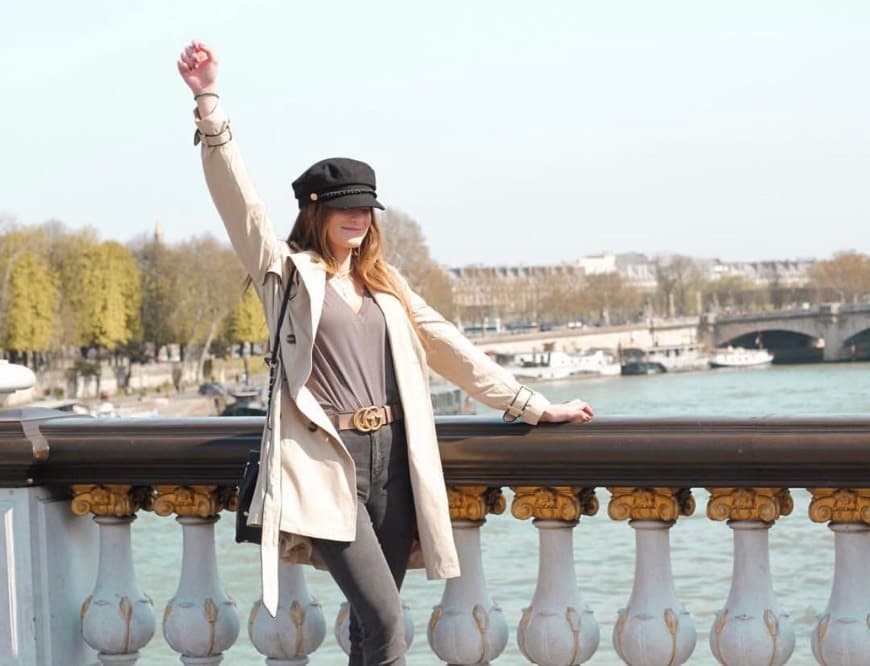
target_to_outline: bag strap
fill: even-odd
[[[277,325],[275,332],[275,337],[271,351],[264,359],[269,367],[269,381],[266,404],[267,410],[271,410],[271,401],[275,383],[278,375],[277,369],[280,364],[279,360],[280,356],[280,335],[290,298],[294,280],[296,277],[296,268],[293,264],[284,293]]]

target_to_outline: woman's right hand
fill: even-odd
[[[575,399],[566,402],[550,404],[544,411],[540,418],[540,422],[549,422],[553,423],[572,422],[587,423],[591,421],[594,416],[594,412],[591,406],[583,400]]]
[[[218,61],[213,51],[197,40],[193,40],[180,54],[177,65],[181,77],[195,95],[205,92],[216,92],[216,85]]]

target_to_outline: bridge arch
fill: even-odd
[[[862,361],[866,361],[870,360],[870,328],[866,328],[851,335],[844,340],[843,345],[844,348],[842,358],[849,360]]]
[[[730,345],[735,347],[756,348],[765,348],[774,355],[774,363],[822,362],[824,352],[824,342],[822,338],[803,331],[780,328],[756,327],[756,330],[744,330],[731,337],[723,336],[720,332],[719,339],[720,346]]]
[[[714,315],[712,322],[712,341],[716,347],[725,345],[758,346],[756,340],[760,338],[762,346],[774,352],[776,362],[870,360],[870,303],[844,305],[840,303],[826,303],[814,307],[772,312]]]

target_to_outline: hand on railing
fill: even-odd
[[[565,402],[552,404],[543,411],[539,422],[549,422],[553,423],[566,422],[572,422],[587,423],[591,421],[594,415],[594,412],[590,405],[584,401],[576,399]]]

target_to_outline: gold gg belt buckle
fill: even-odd
[[[367,433],[368,432],[376,431],[386,424],[386,410],[380,407],[370,406],[357,409],[353,414],[352,421],[354,428],[361,432]]]

